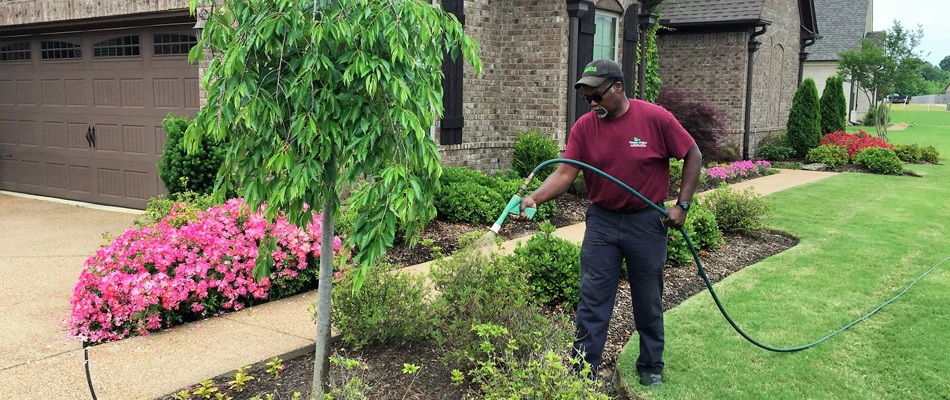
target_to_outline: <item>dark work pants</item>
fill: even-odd
[[[580,296],[576,316],[577,334],[574,348],[585,353],[585,358],[595,371],[600,365],[614,306],[622,259],[626,261],[628,279],[630,283],[634,320],[639,336],[640,353],[636,365],[640,372],[662,373],[663,367],[664,334],[662,305],[663,271],[666,255],[668,230],[660,220],[661,214],[653,209],[633,214],[623,214],[612,212],[592,204],[586,215],[586,230],[580,257],[581,269]]]

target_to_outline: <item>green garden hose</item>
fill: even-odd
[[[825,341],[873,315],[904,294],[919,281],[928,275],[950,258],[950,256],[939,262],[912,282],[902,291],[892,298],[865,315],[820,339],[808,344],[786,348],[780,348],[769,346],[757,341],[744,332],[730,316],[725,309],[715,291],[707,275],[704,267],[685,229],[679,228],[698,267],[698,273],[704,282],[719,310],[732,327],[744,338],[753,344],[763,349],[775,352],[794,352],[807,349]],[[651,201],[621,181],[600,170],[585,163],[574,160],[562,158],[556,158],[541,163],[529,175],[519,190],[516,196],[522,196],[538,171],[547,166],[554,163],[566,163],[581,167],[605,177],[628,191],[658,211],[664,216],[668,216],[666,210]]]

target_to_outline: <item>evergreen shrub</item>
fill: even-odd
[[[715,215],[716,222],[723,233],[736,233],[746,235],[753,235],[767,226],[767,222],[772,214],[771,206],[759,195],[754,192],[750,187],[741,192],[735,192],[725,183],[711,193],[703,197],[702,201]]]
[[[922,150],[920,146],[916,144],[898,144],[894,146],[894,150],[898,157],[901,161],[911,163],[915,163],[920,162],[922,155]]]
[[[167,134],[167,138],[162,153],[161,159],[157,164],[159,176],[169,194],[174,194],[189,191],[201,194],[209,194],[213,191],[218,171],[224,159],[224,146],[215,142],[204,134],[195,153],[189,154],[185,149],[183,141],[184,133],[189,124],[189,119],[168,114],[161,124]]]
[[[795,151],[793,148],[778,144],[770,143],[758,147],[755,152],[756,158],[772,161],[783,161],[795,156]]]
[[[841,78],[833,76],[828,78],[820,99],[821,133],[827,133],[845,130],[847,108],[843,88],[843,82]]]
[[[821,118],[818,94],[814,81],[810,78],[806,78],[799,87],[794,96],[787,123],[787,131],[786,140],[788,145],[794,149],[799,157],[807,156],[809,150],[818,146],[821,135]]]
[[[527,277],[529,285],[536,301],[543,304],[565,303],[572,306],[578,302],[579,296],[580,266],[580,247],[576,244],[567,240],[553,236],[555,228],[548,220],[540,224],[541,232],[534,235],[522,245],[520,241],[508,261],[520,267]]]
[[[518,132],[518,138],[513,147],[512,165],[512,169],[517,172],[520,177],[525,178],[540,164],[545,161],[559,157],[559,151],[557,143],[549,136],[542,134],[536,129],[532,129],[527,132]],[[558,164],[552,164],[547,166],[537,173],[536,178],[543,182],[556,168]]]
[[[940,153],[935,147],[931,146],[926,146],[921,149],[921,161],[930,163],[935,164],[940,164]]]

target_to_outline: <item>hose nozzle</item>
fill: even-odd
[[[513,195],[506,206],[504,210],[490,229],[492,231],[497,234],[507,218],[508,218],[509,214],[518,215],[521,213],[520,206],[522,198],[518,195]],[[536,214],[536,208],[529,208],[531,207],[525,209],[525,216],[526,214],[530,220]]]

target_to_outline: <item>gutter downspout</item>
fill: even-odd
[[[810,37],[801,39],[801,47],[799,55],[798,85],[800,85],[803,79],[803,67],[809,53],[805,51],[806,48],[816,43],[817,39],[821,39],[823,37],[815,35],[813,35]]]
[[[755,52],[759,50],[762,43],[755,38],[766,33],[767,27],[771,22],[762,20],[758,25],[751,27],[749,31],[750,35],[748,43],[748,61],[746,85],[745,113],[744,120],[743,145],[743,160],[749,160],[749,147],[751,124],[751,114],[754,64],[755,58],[754,59]]]

